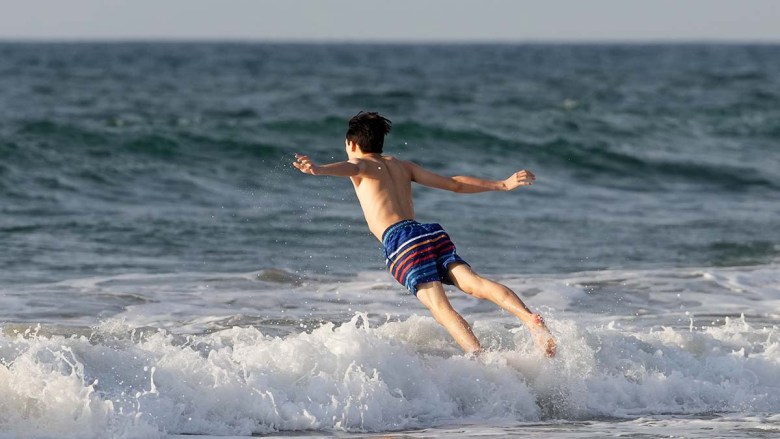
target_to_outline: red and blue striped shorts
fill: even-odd
[[[382,239],[387,267],[394,278],[411,292],[417,295],[417,285],[427,282],[437,281],[447,284],[453,284],[448,274],[448,267],[454,263],[467,263],[457,255],[455,247],[448,235],[440,224],[422,224],[414,220],[404,220],[390,226],[383,234]]]

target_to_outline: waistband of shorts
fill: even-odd
[[[420,224],[416,220],[412,219],[406,219],[395,223],[390,226],[383,232],[382,237],[382,242],[384,243],[387,237],[398,229],[407,225],[416,224]]]

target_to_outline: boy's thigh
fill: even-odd
[[[432,310],[443,307],[450,307],[449,301],[445,293],[442,283],[439,281],[432,281],[423,283],[417,285],[417,298],[427,307]]]
[[[453,263],[448,268],[448,276],[455,286],[467,293],[471,294],[472,290],[478,287],[483,278],[476,274],[468,264],[464,263]]]

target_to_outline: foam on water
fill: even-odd
[[[752,325],[748,319],[728,319],[721,325],[697,329],[632,330],[615,323],[592,328],[568,320],[551,319],[551,327],[561,345],[559,357],[549,362],[537,354],[525,330],[493,321],[476,321],[476,335],[497,347],[478,361],[461,355],[432,318],[415,316],[370,327],[365,316],[357,315],[339,327],[329,322],[313,330],[280,337],[269,336],[252,327],[236,327],[202,335],[176,335],[163,330],[133,328],[120,320],[109,320],[85,335],[39,335],[37,327],[25,332],[6,329],[0,339],[0,429],[7,437],[154,437],[170,434],[242,435],[299,430],[363,432],[392,431],[474,422],[509,423],[555,420],[585,420],[616,416],[629,418],[670,414],[704,414],[716,412],[760,413],[780,411],[780,335],[776,326]]]

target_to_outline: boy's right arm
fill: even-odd
[[[316,165],[308,156],[295,153],[296,161],[292,164],[303,173],[313,175],[326,175],[348,177],[357,176],[365,171],[365,164],[360,159],[355,159],[323,165]]]
[[[422,167],[412,162],[404,162],[410,171],[413,181],[426,186],[450,191],[460,193],[476,193],[490,191],[505,191],[512,190],[518,187],[531,185],[535,179],[535,175],[529,171],[525,170],[518,171],[506,179],[501,181],[481,179],[476,177],[464,176],[460,176],[448,177],[437,174]]]

